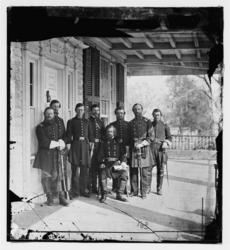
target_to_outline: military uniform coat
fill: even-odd
[[[45,121],[39,124],[36,128],[36,133],[38,141],[38,153],[37,153],[33,167],[38,168],[44,171],[50,175],[52,176],[57,174],[58,170],[58,167],[60,163],[59,160],[59,153],[58,149],[50,149],[50,144],[53,139],[53,141],[57,141],[60,139],[64,139],[64,132],[59,128],[57,123],[54,121],[50,123]]]
[[[114,170],[113,167],[114,163],[119,160],[120,161],[126,161],[126,159],[124,155],[126,153],[122,150],[122,146],[119,142],[117,138],[109,139],[106,138],[103,142],[100,147],[98,156],[98,160],[100,164],[104,163],[106,165],[106,169],[107,177],[111,178],[117,178],[120,174],[120,170]],[[107,160],[110,158],[114,158],[114,160]]]
[[[129,131],[129,143],[130,147],[131,163],[131,167],[138,167],[137,154],[136,150],[134,146],[136,142],[140,143],[144,141],[145,140],[149,142],[150,145],[153,140],[154,140],[154,136],[152,124],[150,120],[144,117],[140,117],[142,118],[135,118],[129,122],[128,133]],[[151,166],[155,164],[155,160],[154,159],[149,145],[141,148],[142,155],[141,160],[141,167],[147,167]]]
[[[104,124],[100,118],[96,118],[92,116],[90,116],[89,121],[89,142],[94,143],[94,148],[92,157],[91,162],[92,165],[98,165],[97,156],[100,145],[102,141],[105,136],[105,128]]]
[[[89,123],[87,119],[83,118],[81,119],[77,117],[74,117],[67,122],[67,128],[66,137],[67,137],[66,141],[67,143],[71,143],[71,147],[69,153],[69,160],[71,164],[79,166],[84,166],[89,167],[90,160],[89,151],[89,137],[88,139],[89,131]]]
[[[117,136],[116,136],[121,144],[125,147],[126,145],[127,147],[129,143],[128,136],[128,125],[129,123],[127,121],[123,120],[119,120],[115,121],[109,124],[112,125],[116,128],[117,134]]]
[[[170,130],[167,124],[160,120],[161,121],[156,122],[154,121],[152,122],[153,126],[153,129],[155,137],[154,141],[151,143],[151,147],[152,151],[157,163],[160,165],[167,162],[168,158],[167,152],[166,152],[164,148],[164,155],[161,147],[162,143],[162,141],[167,140],[172,141],[172,137],[170,131]]]

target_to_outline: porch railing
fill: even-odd
[[[205,136],[187,135],[172,135],[172,144],[170,148],[170,149],[179,150],[197,150],[201,149],[208,150],[214,150],[215,148],[215,136]]]

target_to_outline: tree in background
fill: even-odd
[[[169,95],[166,99],[168,109],[165,115],[170,126],[179,128],[181,134],[184,128],[188,128],[192,131],[197,130],[199,134],[205,135],[211,134],[213,125],[212,108],[212,104],[208,95],[203,93],[203,86],[196,84],[194,77],[184,76],[172,76],[167,79],[169,91]]]

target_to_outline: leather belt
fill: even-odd
[[[73,140],[80,141],[84,141],[85,139],[85,137],[78,137],[80,138],[76,138]]]
[[[105,159],[109,162],[113,161],[117,161],[119,159],[114,157],[113,157],[109,157]]]

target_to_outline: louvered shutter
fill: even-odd
[[[88,115],[89,109],[92,104],[99,104],[100,102],[100,52],[95,48],[89,47],[83,51],[83,95],[84,103],[86,107],[86,118]]]
[[[124,68],[122,64],[118,63],[116,65],[116,92],[117,102],[117,106],[124,105]]]

